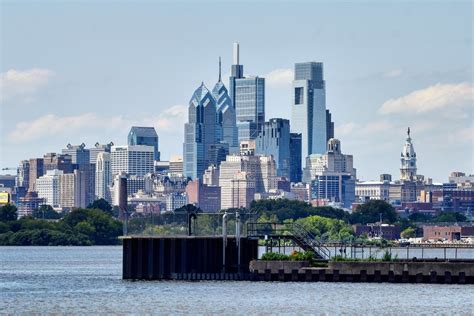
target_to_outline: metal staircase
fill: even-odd
[[[264,222],[266,223],[257,223],[253,222],[251,223],[247,223],[247,236],[250,238],[262,239],[266,238],[275,239],[288,239],[293,241],[302,249],[306,251],[310,251],[314,253],[315,258],[320,259],[330,259],[330,252],[312,233],[308,231],[302,226],[296,223],[294,223],[287,225],[281,225],[274,223]]]

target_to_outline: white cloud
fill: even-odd
[[[384,74],[384,77],[391,78],[393,78],[398,77],[402,75],[403,71],[402,69],[394,69],[390,71],[389,71]]]
[[[287,85],[290,85],[294,77],[294,73],[292,69],[286,68],[288,69],[277,69],[272,71],[264,76],[265,77],[266,85],[270,87],[279,87]]]
[[[414,91],[407,95],[396,99],[391,99],[387,101],[380,107],[379,112],[383,114],[400,113],[412,114],[415,113],[425,113],[446,108],[459,108],[465,106],[474,101],[474,84],[467,82],[461,82],[463,83],[451,84],[438,84],[419,90]]]
[[[101,116],[95,113],[86,113],[74,116],[58,116],[53,114],[49,114],[42,116],[30,121],[25,121],[18,123],[13,131],[9,133],[8,138],[10,142],[14,142],[21,143],[40,139],[61,134],[66,134],[72,137],[76,135],[78,142],[81,141],[78,133],[95,132],[100,135],[105,131],[127,131],[132,125],[147,126],[154,126],[159,134],[167,133],[179,135],[182,133],[187,107],[180,105],[175,105],[164,110],[156,117],[146,117],[133,119],[120,116]]]
[[[26,70],[18,70],[12,69],[0,74],[0,101],[4,102],[8,100],[17,99],[23,102],[32,102],[40,89],[47,85],[48,83],[54,75],[54,71],[47,69],[34,68]]]

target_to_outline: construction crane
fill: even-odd
[[[1,169],[2,171],[13,170],[17,170],[17,168],[10,167],[6,167]]]

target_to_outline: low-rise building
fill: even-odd
[[[467,224],[443,225],[427,225],[423,226],[423,240],[437,240],[458,241],[464,238],[470,237],[474,237],[474,225],[471,223]]]

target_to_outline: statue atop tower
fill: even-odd
[[[403,147],[401,154],[401,166],[400,170],[401,174],[400,179],[403,181],[415,181],[417,177],[416,154],[412,142],[410,135],[410,129],[408,126],[406,142]]]

